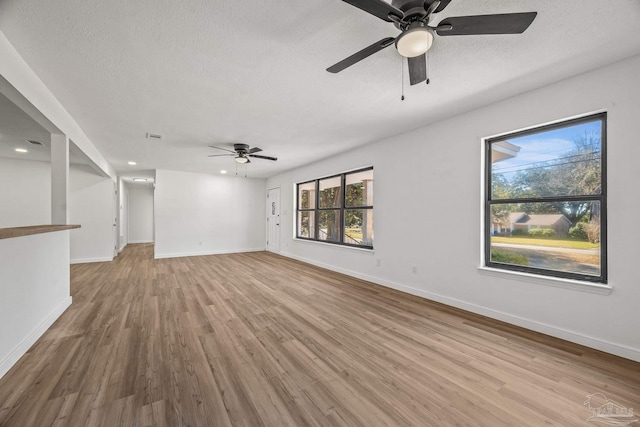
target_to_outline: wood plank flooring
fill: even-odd
[[[583,403],[588,395],[599,391],[623,406],[640,409],[640,364],[498,322],[268,253],[253,253],[154,260],[151,245],[129,245],[114,262],[77,265],[71,267],[73,304],[16,365],[0,381],[0,426],[477,426],[586,426],[591,412]]]

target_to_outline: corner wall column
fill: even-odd
[[[51,224],[64,225],[69,224],[68,196],[69,192],[69,140],[67,136],[63,134],[51,134]]]

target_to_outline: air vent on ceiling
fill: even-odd
[[[162,135],[158,134],[151,133],[147,133],[146,136],[146,138],[151,139],[155,139],[159,140],[162,139]]]
[[[30,143],[30,144],[39,146],[43,146],[43,143],[40,142],[35,140],[28,140],[27,138],[26,142]]]

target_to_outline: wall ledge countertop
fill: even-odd
[[[29,235],[60,231],[73,229],[80,228],[80,225],[35,225],[31,226],[16,227],[6,228],[0,228],[0,239],[4,239],[20,237]]]

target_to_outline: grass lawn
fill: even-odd
[[[490,241],[493,243],[500,243],[517,244],[538,246],[557,247],[577,249],[588,249],[599,248],[601,244],[582,241],[551,239],[541,239],[526,237],[514,237],[492,236]]]

